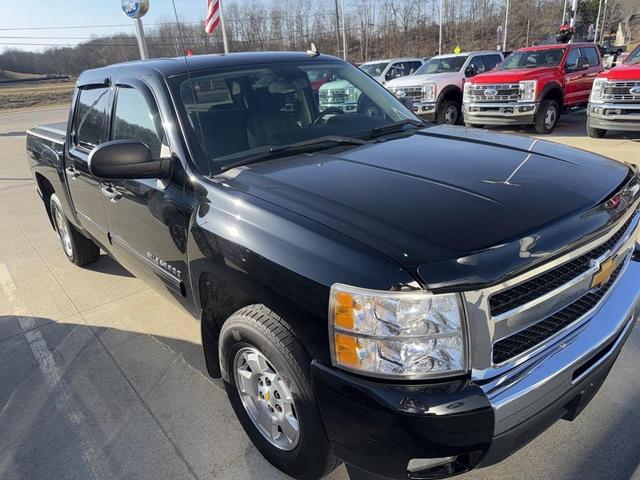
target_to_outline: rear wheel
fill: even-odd
[[[605,135],[607,131],[604,129],[602,129],[591,127],[590,121],[590,117],[587,117],[587,132],[589,137],[594,138],[603,138]]]
[[[310,370],[310,359],[294,335],[290,326],[280,317],[263,305],[253,305],[242,309],[230,317],[224,324],[220,333],[220,361],[228,379],[225,383],[227,394],[238,418],[247,434],[264,457],[276,467],[294,478],[307,480],[318,479],[335,469],[339,462],[331,450],[323,425],[312,386]]]
[[[534,120],[536,132],[540,134],[548,134],[552,133],[556,126],[560,115],[559,104],[554,100],[548,99],[542,101]]]
[[[92,241],[79,232],[68,220],[63,210],[59,199],[56,194],[52,194],[49,201],[51,215],[55,230],[59,238],[64,252],[68,259],[76,265],[81,266],[94,262],[99,258],[100,250],[98,246]]]
[[[442,102],[438,107],[436,115],[437,123],[451,125],[457,124],[460,118],[460,107],[457,101],[452,100],[448,100]]]

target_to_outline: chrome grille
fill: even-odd
[[[606,102],[640,102],[640,92],[635,94],[631,93],[631,90],[636,88],[640,89],[640,80],[635,81],[609,82],[605,84],[603,91],[603,100]]]
[[[334,90],[319,90],[319,98],[322,103],[346,103],[348,99],[347,93],[345,89],[338,89]]]
[[[487,84],[472,84],[467,91],[470,102],[507,102],[518,101],[520,97],[520,91],[519,84],[497,84],[493,85]]]
[[[617,244],[629,227],[634,217],[632,216],[609,240],[585,254],[528,281],[498,293],[490,297],[489,302],[492,316],[500,315],[527,303],[548,293],[565,284],[590,268],[591,260],[598,258]]]
[[[608,282],[598,289],[583,296],[554,314],[527,328],[494,344],[493,349],[493,362],[498,365],[534,347],[559,332],[585,315],[598,304],[614,284],[627,261],[623,261],[613,272]]]
[[[389,89],[392,93],[398,97],[406,97],[410,98],[415,101],[420,101],[423,97],[423,92],[421,86],[408,86],[404,87],[390,87]]]

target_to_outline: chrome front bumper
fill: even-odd
[[[557,401],[602,364],[618,353],[622,343],[638,318],[640,307],[640,262],[633,260],[627,260],[628,264],[605,301],[589,319],[535,358],[492,380],[482,386],[495,412],[495,435],[499,435],[519,425],[542,412]]]
[[[589,118],[590,127],[594,128],[629,131],[640,131],[640,104],[636,103],[609,103],[597,104],[589,103],[587,110]]]
[[[472,102],[474,103],[463,103],[463,113],[466,122],[472,123],[492,125],[509,124],[527,124],[532,123],[539,104],[534,102],[528,103],[513,102],[497,103]]]

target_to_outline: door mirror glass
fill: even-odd
[[[576,66],[576,70],[579,70],[577,71],[588,69],[590,66],[588,58],[583,56],[578,58]]]
[[[114,140],[95,147],[91,152],[88,159],[89,171],[95,177],[102,179],[143,179],[147,178],[164,179],[170,178],[172,170],[172,158],[153,160],[151,152],[147,145],[138,140]]]

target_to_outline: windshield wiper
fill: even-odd
[[[232,168],[292,154],[304,152],[310,152],[332,147],[336,145],[362,145],[366,143],[364,139],[343,136],[331,135],[309,140],[280,146],[274,146],[265,151],[247,156],[236,162],[221,167],[221,170],[228,170]]]
[[[418,128],[423,127],[428,123],[417,120],[409,119],[405,120],[374,128],[370,130],[364,135],[360,138],[367,139],[371,139],[399,131],[401,131],[405,126],[410,125]]]

